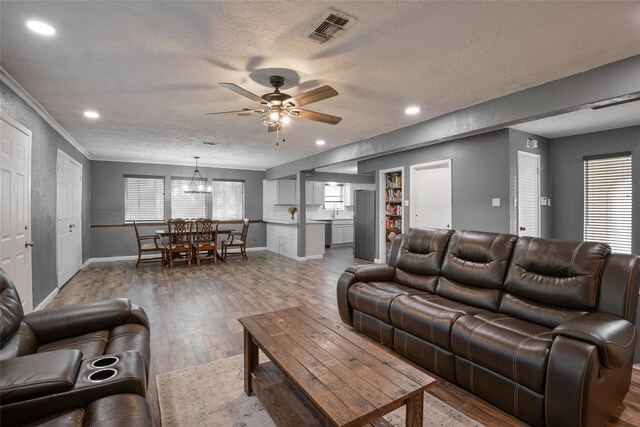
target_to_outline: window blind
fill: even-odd
[[[125,224],[134,221],[164,221],[164,186],[165,182],[164,177],[152,177],[130,176],[124,175],[125,211]]]
[[[218,220],[244,219],[244,193],[245,181],[218,181],[214,180],[212,183],[212,219]]]
[[[172,177],[171,208],[171,217],[188,219],[195,218],[202,218],[206,217],[206,194],[190,194],[184,192],[184,186],[188,186],[191,182],[191,178],[178,178]],[[203,183],[206,187],[206,178]]]
[[[344,199],[343,201],[344,193],[344,186],[340,184],[336,185],[325,184],[325,200],[324,198],[325,205],[325,209],[329,210],[333,209],[344,210]]]
[[[608,243],[611,247],[613,252],[622,253],[631,253],[632,209],[632,165],[630,153],[624,153],[605,157],[584,159],[584,210],[585,214],[584,223],[584,239]]]

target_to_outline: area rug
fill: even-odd
[[[185,426],[271,427],[275,425],[263,407],[255,396],[246,396],[243,387],[243,356],[239,355],[209,363],[157,375],[157,389],[162,423],[163,427]],[[464,427],[481,425],[425,392],[424,413],[424,426],[455,426]],[[385,419],[395,426],[405,426],[404,407],[386,415]]]

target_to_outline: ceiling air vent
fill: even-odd
[[[324,43],[341,35],[343,31],[357,21],[357,19],[344,13],[332,8],[328,8],[323,14],[314,24],[314,30],[309,34],[309,38],[319,43]]]

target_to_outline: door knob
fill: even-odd
[[[34,243],[32,242],[25,242],[25,248],[28,247],[33,247],[34,245]]]
[[[521,226],[520,228],[519,226],[520,231],[526,231],[526,227]]]

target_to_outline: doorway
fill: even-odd
[[[30,313],[33,309],[32,282],[32,258],[31,249],[33,245],[31,241],[30,182],[31,149],[32,135],[30,131],[12,119],[1,117],[0,144],[0,265],[14,282],[21,300],[24,313]]]
[[[540,237],[540,155],[521,151],[518,151],[517,160],[517,168],[518,190],[517,200],[518,208],[518,220],[517,235],[524,236]]]
[[[410,180],[411,194],[410,215],[410,227],[427,228],[450,229],[452,225],[452,178],[451,159],[410,166],[411,176]]]
[[[82,233],[81,229],[82,195],[82,165],[59,149],[57,155],[57,184],[56,223],[57,265],[58,287],[61,288],[82,267]]]

